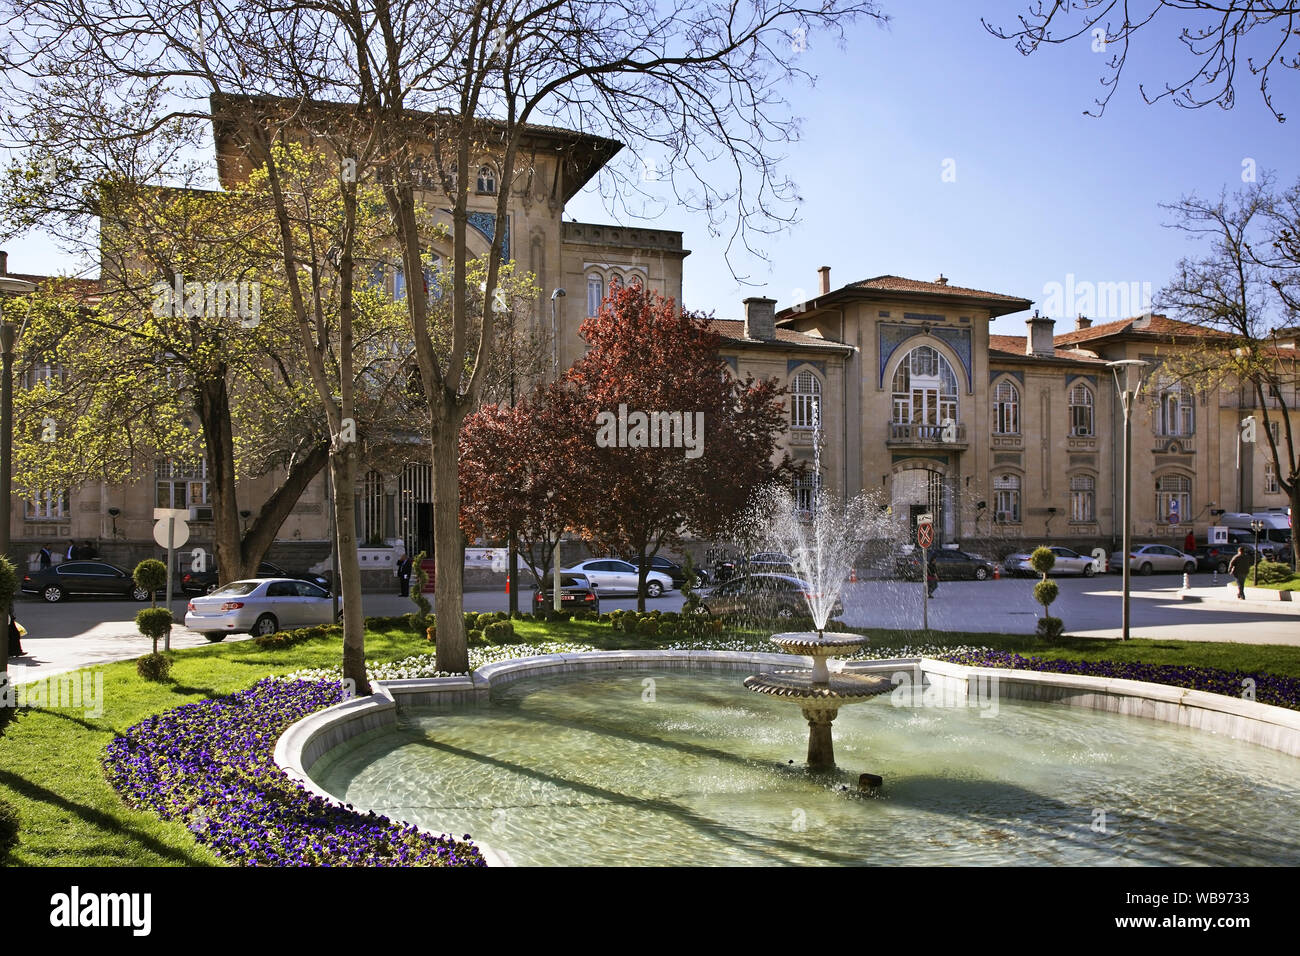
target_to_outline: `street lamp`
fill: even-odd
[[[1254,573],[1254,583],[1258,585],[1259,542],[1259,537],[1265,528],[1264,522],[1260,520],[1251,520],[1250,527],[1254,535],[1254,561],[1253,565]]]
[[[1123,498],[1122,555],[1122,639],[1126,640],[1130,638],[1131,530],[1132,459],[1132,424],[1131,419],[1133,403],[1149,363],[1139,360],[1122,360],[1107,363],[1114,375],[1124,417],[1124,438],[1123,459],[1124,481]]]

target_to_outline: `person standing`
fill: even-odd
[[[22,632],[18,623],[10,612],[8,627],[8,645],[10,658],[17,658],[27,656],[21,645],[21,638]]]
[[[399,582],[399,593],[403,596],[409,596],[410,586],[410,579],[413,562],[409,555],[404,552],[399,558],[397,563],[396,572]]]
[[[1237,581],[1238,599],[1245,599],[1244,587],[1251,562],[1246,555],[1243,547],[1239,547],[1237,552],[1230,561],[1227,572]]]
[[[926,572],[928,592],[928,597],[933,597],[938,587],[938,570],[935,558],[931,557],[928,559]]]
[[[1195,538],[1193,530],[1189,530],[1184,541],[1184,552],[1190,554],[1195,554]]]
[[[65,560],[73,560],[77,557],[78,547],[76,544],[75,540],[71,540],[65,554]]]
[[[52,554],[48,546],[43,546],[39,553],[39,565],[41,570],[45,570],[51,567],[52,563]]]

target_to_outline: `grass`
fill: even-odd
[[[97,718],[66,710],[22,709],[0,739],[0,797],[15,805],[21,820],[20,842],[7,861],[11,865],[54,866],[222,866],[222,861],[196,842],[182,825],[129,809],[105,779],[99,761],[112,738],[150,715],[205,698],[219,697],[247,687],[262,677],[305,668],[335,666],[341,657],[341,638],[326,637],[285,648],[258,648],[252,641],[175,651],[171,679],[162,683],[147,683],[136,676],[134,660],[104,666],[104,713]],[[879,651],[928,644],[941,647],[980,646],[1030,655],[1080,660],[1144,661],[1300,676],[1300,647],[1135,639],[1128,642],[1064,637],[1048,644],[1031,635],[865,630],[869,648]],[[515,621],[520,642],[575,641],[606,650],[665,646],[677,639],[650,639],[591,622],[546,623]],[[432,648],[421,637],[397,627],[378,627],[367,632],[367,660],[397,660]]]

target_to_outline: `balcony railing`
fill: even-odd
[[[890,423],[887,445],[896,446],[932,446],[965,447],[968,441],[965,424],[957,423],[947,428],[941,425],[914,423]],[[947,432],[948,440],[944,439]]]

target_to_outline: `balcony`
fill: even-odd
[[[890,423],[886,445],[891,448],[964,450],[969,446],[965,424],[956,423],[950,427],[952,441],[944,441],[945,427],[940,425],[913,423]]]

